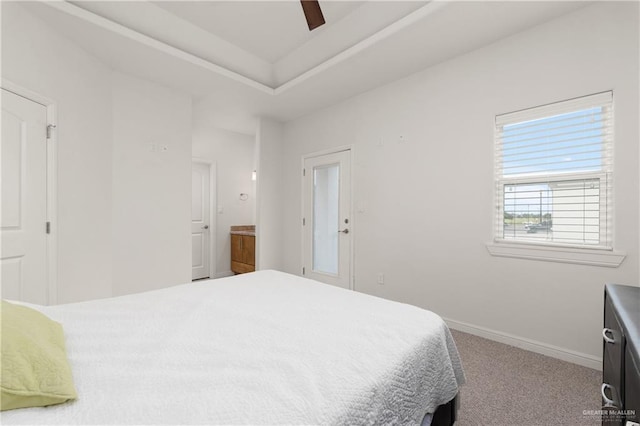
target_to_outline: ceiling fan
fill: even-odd
[[[322,13],[318,0],[301,0],[302,7],[305,15],[308,26],[310,31],[326,23]]]

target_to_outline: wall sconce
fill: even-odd
[[[255,169],[252,173],[251,178],[252,181],[256,181],[257,175],[257,173]]]

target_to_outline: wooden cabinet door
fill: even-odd
[[[255,236],[242,236],[242,254],[243,262],[250,265],[255,265]]]
[[[241,235],[237,235],[231,234],[231,262],[239,262],[243,263],[243,248],[242,250],[243,243]]]
[[[231,234],[231,270],[236,273],[240,273],[253,272],[255,269],[255,236]]]

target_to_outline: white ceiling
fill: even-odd
[[[436,2],[378,1],[358,2],[320,1],[327,24],[311,32],[307,28],[299,1],[125,1],[99,1],[30,3],[29,8],[46,22],[112,68],[189,92],[219,120],[218,126],[229,130],[253,133],[257,116],[266,116],[286,121],[408,75],[577,9],[589,3],[574,1],[440,1]]]
[[[265,1],[233,2],[227,1],[205,2],[164,1],[166,2],[152,2],[157,6],[205,30],[222,38],[256,56],[272,64],[276,62],[320,33],[327,30],[333,25],[362,4],[361,2],[346,1],[342,2],[323,2],[322,9],[327,24],[316,31],[309,31],[299,2],[289,1]]]

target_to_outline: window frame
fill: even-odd
[[[492,231],[492,242],[485,245],[491,255],[499,256],[613,267],[620,266],[626,255],[613,249],[613,190],[612,186],[613,166],[613,141],[602,143],[603,161],[601,170],[564,172],[560,171],[535,174],[503,175],[502,141],[501,137],[504,126],[570,113],[591,107],[602,106],[607,108],[606,113],[612,114],[610,126],[613,132],[614,118],[613,90],[526,109],[520,111],[495,115],[494,140],[494,199],[495,203],[494,224]],[[530,184],[548,184],[588,179],[598,179],[600,184],[599,203],[599,222],[598,226],[599,238],[598,244],[558,242],[508,238],[504,237],[505,189],[507,185]],[[592,99],[600,102],[589,103]]]

